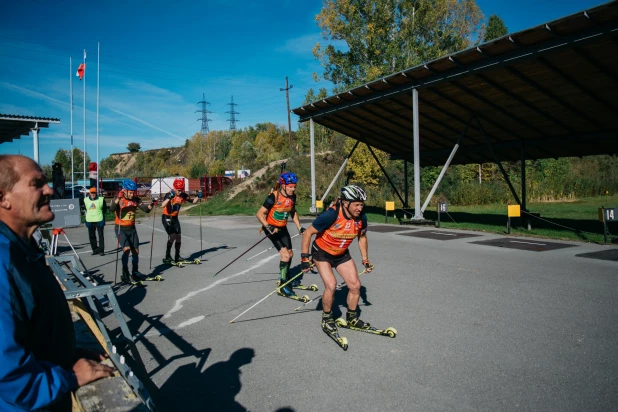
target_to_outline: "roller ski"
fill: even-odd
[[[304,295],[300,297],[295,294],[290,286],[287,285],[277,290],[277,294],[280,296],[288,298],[294,300],[298,301],[305,302],[309,301],[310,298],[308,296]]]
[[[121,278],[121,282],[130,284],[134,286],[144,286],[143,281],[139,279],[135,279],[129,272],[128,268],[124,268],[122,269]]]
[[[201,264],[201,260],[199,259],[188,260],[183,258],[175,260],[177,263],[182,265],[193,264]]]
[[[161,281],[163,280],[162,276],[158,275],[154,276],[148,276],[141,273],[136,269],[134,269],[132,275],[132,279],[142,282],[147,281]]]
[[[341,347],[346,352],[348,348],[348,342],[346,338],[339,335],[336,322],[332,319],[332,313],[328,314],[323,313],[322,316],[321,326],[323,331]]]
[[[348,311],[346,315],[346,319],[338,318],[335,322],[337,326],[351,330],[364,332],[378,335],[387,336],[391,338],[395,338],[397,333],[396,329],[389,327],[385,329],[378,329],[370,325],[370,324],[359,319],[357,312],[352,312]]]
[[[318,287],[316,284],[308,285],[310,286],[302,285],[299,280],[298,282],[295,281],[291,283],[291,285],[292,289],[318,291]],[[279,286],[281,283],[281,281],[277,281],[276,285]]]

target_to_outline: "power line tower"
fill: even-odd
[[[203,116],[199,119],[196,120],[202,120],[201,133],[204,135],[208,134],[209,130],[208,122],[212,121],[208,118],[208,114],[212,114],[213,112],[207,110],[207,105],[211,104],[205,100],[205,96],[203,93],[203,100],[197,103],[202,105],[202,109],[201,110],[197,110],[196,113],[200,112]]]
[[[238,104],[235,104],[233,100],[233,96],[231,96],[231,103],[226,104],[231,106],[231,110],[224,113],[229,113],[230,115],[230,119],[226,120],[230,122],[230,131],[232,130],[236,130],[236,122],[237,120],[235,116],[236,115],[241,113],[235,111],[235,106]]]

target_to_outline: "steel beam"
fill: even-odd
[[[386,171],[375,154],[371,146],[365,143],[370,152],[374,158],[376,162],[387,179],[392,188],[402,203],[403,206],[405,203],[404,199],[402,197],[388,175]]]
[[[312,117],[310,120],[310,155],[311,177],[311,202],[310,213],[317,213],[316,204],[316,184],[315,167],[315,163],[314,134],[315,134],[314,127],[314,122]]]
[[[521,205],[519,198],[511,182],[502,165],[500,161],[496,155],[489,141],[489,139],[482,126],[479,119],[476,116],[475,118],[485,138],[487,144],[501,172],[515,199],[517,203]]]
[[[423,214],[420,208],[420,146],[419,139],[420,141],[419,130],[419,111],[418,90],[413,88],[412,93],[413,128],[414,165],[414,183],[415,201],[415,213],[414,220],[423,220]]]
[[[336,181],[347,164],[349,160],[358,146],[360,142],[361,141],[357,140],[351,151],[345,159],[340,168],[323,195],[321,199],[322,203],[323,202],[332,187]]]

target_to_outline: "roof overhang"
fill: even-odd
[[[494,161],[487,139],[500,160],[520,160],[524,148],[526,159],[533,159],[618,153],[618,27],[618,2],[612,2],[532,28],[396,73],[324,99],[293,109],[302,122],[310,120],[389,153],[395,158],[413,159],[413,139],[412,90],[417,89],[419,97],[420,152],[423,166],[443,164],[464,130],[469,125],[453,163],[481,163]]]
[[[61,119],[25,116],[0,114],[0,143],[11,142],[15,139],[19,139],[20,137],[29,135],[30,131],[35,128],[48,128],[50,123],[59,124]]]

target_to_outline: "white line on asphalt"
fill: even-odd
[[[258,268],[271,260],[280,256],[280,254],[278,253],[257,262],[254,266],[230,276],[223,278],[221,278],[210,285],[202,289],[195,291],[191,292],[184,297],[180,299],[176,300],[175,305],[165,314],[163,318],[168,318],[175,312],[179,310],[183,307],[182,303],[187,300],[193,297],[202,292],[204,292],[214,287],[219,284],[236,277]]]
[[[447,236],[457,236],[457,234],[446,233],[436,232],[431,232],[429,233],[435,234]]]
[[[521,241],[516,241],[512,240],[509,242],[514,243],[528,244],[535,245],[541,245],[545,246],[547,244],[541,243],[537,243]]]

